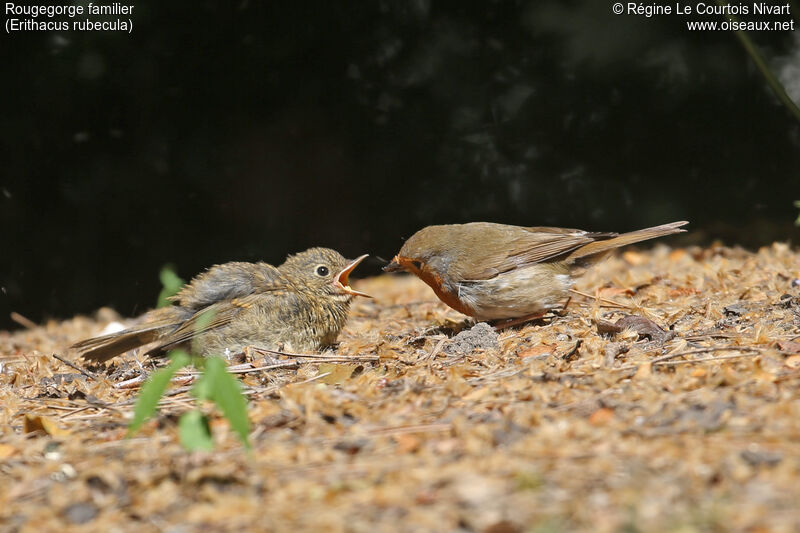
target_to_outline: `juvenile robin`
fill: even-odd
[[[348,276],[367,255],[349,261],[333,250],[325,248],[313,248],[291,256],[277,268],[266,263],[231,262],[214,266],[196,277],[172,298],[173,305],[157,309],[146,315],[141,325],[115,333],[81,341],[72,346],[87,360],[103,362],[127,351],[146,344],[155,343],[146,353],[155,356],[177,347],[190,347],[205,356],[240,352],[246,347],[315,351],[333,344],[346,321],[351,301],[356,296],[369,296],[351,288],[348,283]]]
[[[589,232],[575,229],[544,227],[524,227],[484,222],[450,225],[428,226],[411,236],[384,270],[389,272],[403,270],[413,273],[430,286],[441,300],[453,309],[482,321],[523,318],[517,322],[543,315],[546,311],[558,307],[573,283],[572,277],[575,266],[587,266],[602,253],[624,245],[685,231],[679,228],[689,222],[681,221],[622,234]]]

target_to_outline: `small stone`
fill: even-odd
[[[98,515],[98,509],[93,504],[82,502],[69,505],[64,511],[64,515],[67,520],[68,521],[74,524],[84,524],[93,520]]]
[[[756,446],[751,446],[747,449],[742,451],[740,454],[743,460],[752,466],[767,466],[771,467],[776,465],[782,461],[783,457],[781,453],[764,450],[760,449]]]
[[[494,328],[483,322],[477,324],[470,329],[459,333],[452,340],[448,350],[455,354],[462,355],[471,353],[478,349],[491,350],[495,350],[499,348],[498,335]]]
[[[358,438],[354,439],[344,439],[339,441],[334,444],[333,448],[340,451],[344,452],[350,455],[354,455],[360,452],[363,448],[369,444],[368,440],[364,438]]]

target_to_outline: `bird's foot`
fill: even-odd
[[[277,351],[269,350],[252,345],[248,345],[243,347],[241,352],[244,356],[246,361],[254,361],[257,356],[262,356],[266,364],[275,364],[278,360],[276,354],[281,352],[282,346],[278,347],[281,349]]]

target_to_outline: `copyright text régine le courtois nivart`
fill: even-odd
[[[651,17],[676,15],[685,18],[685,22],[689,30],[721,30],[725,31],[736,30],[761,31],[794,31],[795,27],[791,3],[780,3],[767,1],[718,3],[713,1],[703,2],[693,2],[684,0],[670,3],[656,2],[617,2],[612,5],[612,12],[617,15],[629,15]]]
[[[133,22],[130,17],[134,10],[134,5],[117,2],[102,4],[91,2],[87,4],[57,4],[24,5],[6,1],[4,12],[6,17],[5,28],[7,33],[22,31],[115,31],[132,32]]]

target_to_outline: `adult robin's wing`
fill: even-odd
[[[220,265],[215,265],[205,272],[197,276],[171,299],[182,307],[192,312],[200,311],[219,302],[243,297],[260,292],[269,292],[283,287],[283,279],[276,267],[263,262],[256,263],[238,262],[232,262]]]
[[[227,326],[240,312],[250,308],[264,297],[263,292],[229,300],[220,301],[206,307],[197,312],[184,322],[173,332],[162,337],[161,342],[155,347],[148,351],[146,355],[159,355],[179,345],[190,341],[202,334],[214,329]]]
[[[570,252],[595,241],[615,237],[617,233],[604,233],[590,232],[574,229],[547,227],[509,227],[503,229],[503,234],[486,235],[488,243],[494,238],[505,244],[501,247],[489,247],[493,253],[485,255],[480,262],[476,261],[473,268],[461,273],[464,280],[489,279],[501,273],[529,265],[559,259]]]

